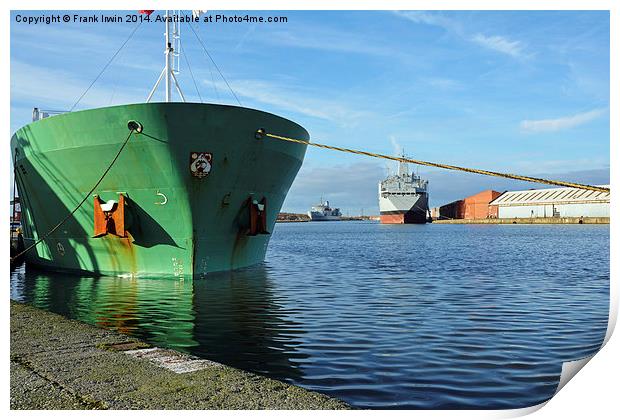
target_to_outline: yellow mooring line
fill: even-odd
[[[390,160],[440,168],[492,176],[537,183],[581,189],[602,192],[610,193],[610,188],[601,187],[575,183],[511,174],[497,172],[456,166],[429,162],[402,157],[391,156],[358,150],[338,147],[291,138],[270,133],[266,133],[263,129],[259,129],[256,134],[259,139],[264,136],[284,141],[293,142],[326,149],[361,155]]]

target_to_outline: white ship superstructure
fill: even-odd
[[[428,210],[428,194],[427,190],[428,184],[428,180],[422,180],[419,176],[412,172],[410,174],[407,162],[399,162],[398,170],[397,174],[388,176],[386,179],[379,183],[379,201],[380,217],[381,223],[426,223]]]

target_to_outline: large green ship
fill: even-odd
[[[168,53],[172,54],[171,43],[167,42],[165,75],[166,85],[166,102],[133,104],[66,113],[36,120],[20,129],[10,139],[17,185],[21,202],[24,241],[26,262],[51,269],[115,276],[198,278],[212,272],[241,268],[262,262],[278,214],[288,191],[303,161],[307,145],[295,143],[269,141],[260,134],[265,131],[308,140],[308,132],[296,123],[266,112],[235,106],[171,101],[171,88],[176,82]],[[64,223],[54,231],[55,226],[65,219]],[[77,208],[87,194],[86,202]]]

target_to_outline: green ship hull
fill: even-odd
[[[25,254],[26,262],[51,269],[112,276],[199,278],[211,272],[231,270],[262,262],[278,214],[288,191],[303,161],[307,145],[272,140],[255,135],[259,129],[290,137],[308,140],[309,136],[304,128],[288,120],[265,112],[233,106],[187,103],[147,103],[95,109],[58,115],[28,124],[15,133],[11,141],[17,184],[21,202],[25,247],[30,246],[42,237],[46,238]],[[44,237],[79,204],[107,169],[129,134],[128,121],[138,121],[143,127],[142,133],[134,133],[110,170],[83,205],[59,228],[49,236]],[[196,170],[196,155],[210,157],[209,170]],[[106,213],[96,205],[110,200],[116,201],[112,212]],[[95,226],[104,213],[107,219],[104,225]],[[116,228],[107,218],[113,214]]]

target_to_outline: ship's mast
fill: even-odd
[[[171,65],[172,54],[173,48],[170,39],[170,31],[169,12],[170,11],[166,10],[165,19],[165,76],[165,101],[170,102],[172,98],[171,91],[171,70],[172,66]]]
[[[408,163],[403,161],[399,161],[398,168],[398,175],[401,177],[407,177],[409,174]],[[402,158],[405,158],[404,149],[403,149],[401,154]]]
[[[165,47],[164,51],[165,57],[165,65],[156,82],[148,96],[146,102],[149,102],[157,89],[162,79],[165,78],[165,102],[173,102],[172,91],[172,86],[174,85],[182,101],[185,102],[185,98],[182,92],[175,74],[179,74],[179,66],[180,62],[179,58],[180,50],[180,11],[174,11],[166,10],[165,17]]]

